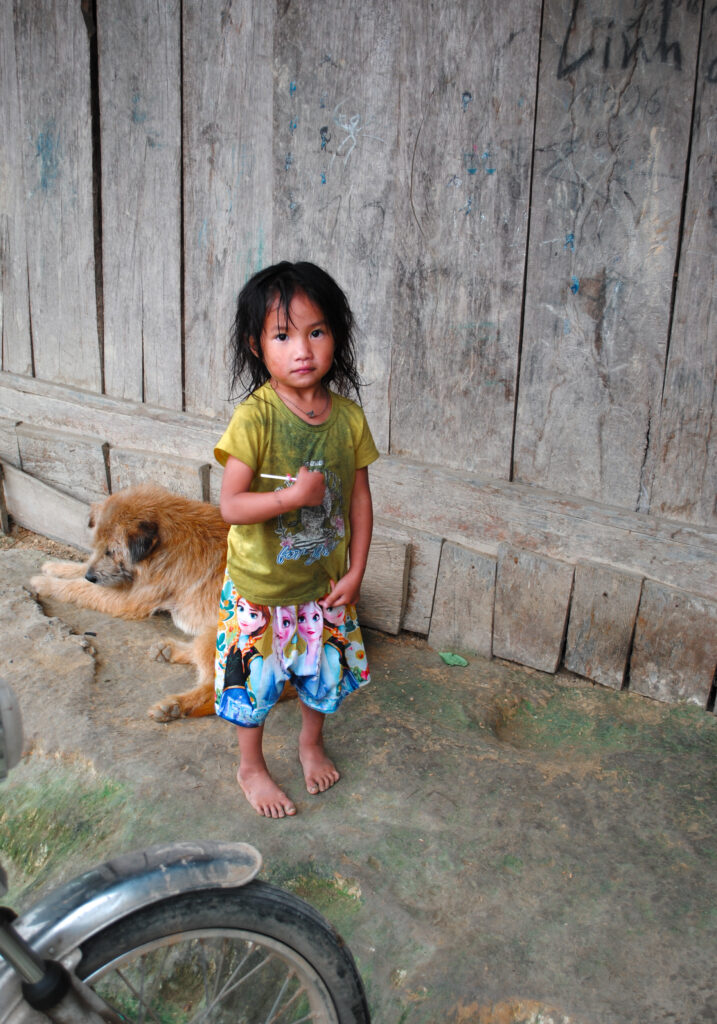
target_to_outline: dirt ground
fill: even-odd
[[[251,841],[264,855],[263,876],[309,900],[335,924],[353,951],[365,982],[375,1024],[708,1024],[717,1021],[714,956],[717,943],[717,719],[694,707],[667,706],[563,676],[553,677],[469,655],[467,667],[447,666],[425,642],[409,636],[394,638],[366,631],[373,682],[327,723],[327,745],[343,773],[339,785],[317,798],[305,793],[296,754],[299,717],[295,701],[282,704],[271,714],[266,731],[267,759],[300,810],[295,818],[272,821],[259,818],[244,801],[235,782],[237,755],[232,727],[214,717],[158,725],[145,712],[159,695],[191,686],[191,669],[152,662],[145,653],[157,638],[174,630],[164,616],[132,624],[51,601],[40,607],[25,585],[47,557],[65,557],[59,546],[21,532],[0,539],[0,671],[21,697],[28,753],[1,789],[0,854],[10,872],[15,908],[27,906],[39,893],[110,855],[161,840],[203,838]]]

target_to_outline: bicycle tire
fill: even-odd
[[[82,957],[76,972],[127,1020],[182,1024],[200,1020],[209,1024],[256,1024],[260,1021],[310,1021],[323,1024],[371,1024],[363,985],[352,954],[333,927],[308,903],[268,883],[255,880],[237,889],[191,891],[142,908],[117,921],[82,944]]]

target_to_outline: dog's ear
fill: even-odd
[[[136,533],[128,536],[128,546],[131,560],[134,564],[147,558],[155,549],[159,543],[159,530],[157,522],[145,521],[141,521],[138,525],[138,529]]]
[[[89,529],[94,529],[96,524],[99,512],[102,506],[103,502],[93,502],[90,506],[88,525]]]

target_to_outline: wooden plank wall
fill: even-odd
[[[690,589],[679,553],[645,556],[644,544],[692,530],[687,562],[712,549],[717,513],[715,263],[717,256],[717,6],[705,0],[486,0],[365,2],[176,0],[153,6],[134,0],[5,0],[0,6],[0,385],[5,448],[40,475],[44,457],[60,487],[60,461],[95,429],[83,420],[90,395],[112,403],[84,486],[100,480],[111,448],[139,473],[143,452],[186,461],[191,481],[216,497],[216,474],[204,472],[212,456],[194,440],[211,437],[230,413],[225,351],[237,292],[250,273],[278,259],[308,258],[326,266],[346,289],[357,317],[365,408],[389,470],[377,469],[377,510],[389,528],[412,543],[412,563],[404,625],[428,634],[437,579],[442,621],[449,621],[456,587],[440,581],[441,565],[469,578],[506,543],[541,558],[607,561],[616,571]],[[35,429],[68,432],[52,453]],[[606,521],[620,522],[617,553],[604,538]],[[703,580],[693,593],[709,601],[715,596]],[[134,445],[120,409],[138,426]],[[593,607],[581,582],[580,607]],[[495,578],[506,587],[508,564]]]

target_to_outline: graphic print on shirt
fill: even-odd
[[[326,487],[322,504],[314,507],[304,507],[291,513],[280,515],[276,531],[280,539],[280,547],[276,563],[280,565],[289,560],[305,559],[307,566],[330,554],[345,535],[345,525],[342,512],[343,502],[343,490],[340,477],[333,470],[323,469]],[[324,462],[312,463],[307,466],[310,470],[322,469]]]

